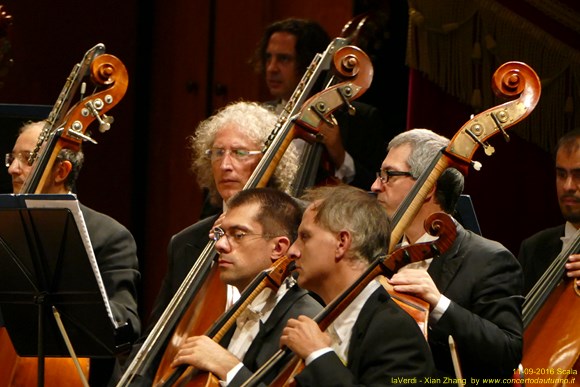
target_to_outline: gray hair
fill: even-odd
[[[356,258],[370,263],[379,255],[387,252],[390,235],[390,223],[386,212],[375,197],[358,188],[346,185],[326,186],[310,189],[306,193],[302,199],[312,202],[312,209],[317,212],[313,220],[320,226],[333,233],[338,233],[342,230],[348,230],[352,237],[352,242],[349,252]]]
[[[407,144],[412,148],[407,163],[414,178],[417,179],[429,166],[439,151],[446,147],[449,143],[449,139],[443,136],[439,135],[428,129],[414,129],[400,133],[389,142],[387,151],[401,146]],[[438,179],[435,193],[437,202],[446,213],[453,213],[459,197],[463,191],[464,185],[464,177],[456,168],[447,168]]]
[[[266,140],[274,128],[277,121],[277,116],[265,108],[254,102],[240,101],[228,105],[220,110],[216,114],[201,122],[196,129],[194,134],[188,137],[189,146],[192,151],[192,162],[191,169],[196,174],[198,185],[208,190],[212,204],[218,205],[222,200],[215,184],[210,161],[206,156],[205,152],[212,147],[217,133],[227,124],[233,124],[244,130],[247,136],[261,146]],[[294,145],[290,144],[287,149],[274,172],[269,185],[284,191],[289,190],[298,169],[298,154]]]

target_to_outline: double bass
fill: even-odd
[[[34,150],[27,161],[32,168],[22,188],[20,194],[45,193],[53,165],[61,149],[79,150],[83,141],[94,141],[88,134],[87,130],[92,121],[99,120],[101,131],[109,130],[112,119],[105,114],[123,98],[127,88],[127,71],[121,61],[113,55],[105,54],[105,45],[99,44],[88,50],[80,62],[74,66],[49,116],[46,120],[41,134]],[[35,358],[18,356],[14,350],[7,331],[3,328],[0,332],[0,356],[3,364],[0,381],[8,385],[27,386],[35,384],[42,385],[46,383],[50,385],[64,384],[72,386],[85,384],[90,365],[88,358],[45,358],[42,352]],[[93,85],[94,89],[92,93],[86,94],[86,83]],[[80,101],[73,105],[74,99],[80,95]]]
[[[580,291],[576,283],[575,279],[565,278],[565,265],[569,256],[580,252],[580,232],[577,232],[571,244],[557,256],[526,296],[523,306],[524,342],[523,357],[521,363],[524,378],[541,378],[547,381],[542,385],[558,386],[574,384],[580,369],[579,359],[580,353],[580,315],[578,311],[580,307]]]

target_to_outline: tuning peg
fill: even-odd
[[[491,116],[495,123],[497,127],[501,132],[506,142],[510,142],[510,137],[504,129],[502,124],[508,121],[509,117],[508,113],[505,111],[499,111],[497,114],[493,112],[492,111]]]
[[[110,129],[111,125],[114,121],[114,117],[103,114],[101,118],[101,115],[96,117],[100,124],[99,126],[99,130],[102,134]]]
[[[74,136],[84,141],[86,141],[90,142],[94,144],[98,143],[88,135],[83,134],[81,130],[82,130],[82,123],[79,121],[75,121],[69,129],[68,133],[72,136]]]
[[[348,108],[348,111],[349,115],[354,116],[356,113],[356,109],[350,102],[349,97],[352,97],[353,92],[351,86],[348,85],[343,88],[337,88],[337,90],[342,99],[344,103]]]

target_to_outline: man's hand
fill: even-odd
[[[316,322],[308,317],[302,315],[295,319],[289,319],[286,326],[283,331],[280,341],[281,346],[286,346],[292,350],[297,355],[303,359],[305,359],[312,353],[317,350],[328,347],[330,346],[331,342],[329,335],[321,331]]]
[[[430,306],[430,310],[433,310],[441,298],[441,294],[434,283],[427,271],[423,269],[402,269],[388,280],[391,285],[393,285],[395,291],[414,295],[428,302]]]
[[[334,121],[336,125],[332,126],[325,123],[322,123],[319,130],[319,140],[326,148],[328,152],[330,158],[336,170],[340,168],[344,162],[346,152],[343,144],[338,124]]]
[[[574,254],[569,256],[568,261],[565,266],[567,273],[566,273],[568,277],[576,279],[575,280],[577,285],[580,285],[580,254]]]
[[[171,366],[176,367],[183,364],[191,365],[197,369],[210,372],[217,376],[221,380],[226,380],[227,373],[241,361],[207,336],[194,336],[186,339],[180,347],[176,356],[171,365]]]
[[[216,220],[209,233],[209,238],[210,240],[214,240],[215,236],[214,231],[213,233],[214,228],[219,227],[221,227],[221,224],[223,220],[225,217],[225,212],[221,214],[220,215]]]

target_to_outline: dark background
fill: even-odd
[[[165,270],[167,246],[170,236],[198,220],[202,203],[202,195],[189,168],[189,152],[185,146],[185,138],[192,133],[198,122],[229,102],[241,99],[264,101],[269,98],[263,82],[247,63],[264,28],[273,21],[288,17],[303,17],[318,20],[332,36],[338,36],[343,25],[355,14],[374,9],[387,15],[382,33],[375,34],[371,51],[375,72],[373,84],[363,99],[381,109],[390,128],[427,127],[450,137],[468,120],[472,111],[417,74],[409,85],[409,70],[405,65],[408,9],[405,1],[301,0],[294,1],[174,0],[104,0],[97,3],[77,0],[50,2],[34,0],[4,0],[0,4],[14,18],[8,36],[13,64],[2,79],[0,104],[19,105],[53,105],[72,67],[89,48],[100,42],[106,44],[107,52],[121,58],[129,72],[129,88],[125,97],[110,113],[116,120],[109,132],[95,135],[98,145],[85,144],[86,162],[78,182],[79,199],[86,205],[112,216],[129,228],[136,238],[143,279],[142,311],[144,318],[150,309]],[[555,198],[551,156],[547,151],[512,135],[512,143],[504,144],[495,138],[496,155],[488,158],[481,153],[477,158],[485,164],[480,173],[471,171],[467,179],[466,193],[471,194],[484,236],[501,241],[516,254],[522,238],[561,221]],[[1,153],[10,152],[21,120],[41,118],[29,112],[13,115],[3,114],[0,106]],[[9,175],[4,171],[0,181],[3,192],[10,192]],[[411,116],[407,117],[407,104],[413,107]],[[410,89],[414,99],[408,100]]]

